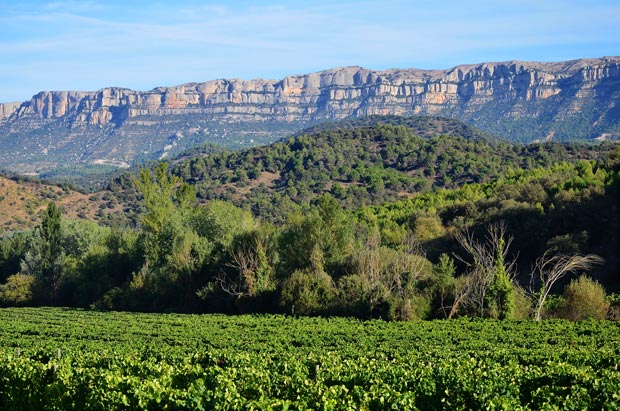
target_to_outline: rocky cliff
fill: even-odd
[[[381,114],[403,115],[420,114],[439,115],[461,119],[484,130],[513,140],[614,138],[620,134],[620,56],[596,59],[583,59],[559,63],[511,62],[463,65],[447,70],[396,69],[383,71],[374,71],[358,67],[339,68],[306,75],[290,76],[280,80],[221,80],[157,88],[147,92],[118,88],[107,88],[94,92],[59,91],[38,93],[28,102],[0,104],[0,164],[18,168],[80,162],[130,163],[141,158],[159,157],[199,142],[210,141],[231,145],[268,142],[304,125],[332,119]]]

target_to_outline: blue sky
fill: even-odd
[[[447,69],[459,64],[511,60],[558,61],[578,58],[620,54],[620,0],[521,0],[512,2],[492,0],[461,1],[401,0],[365,1],[183,1],[28,1],[0,0],[0,102],[22,101],[43,90],[95,90],[108,86],[147,90],[155,87],[223,78],[264,78],[279,79],[290,74],[301,74],[341,66],[358,65],[373,69],[402,68]]]

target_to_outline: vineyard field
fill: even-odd
[[[332,318],[299,318],[277,315],[246,316],[153,314],[86,311],[56,308],[0,308],[0,410],[86,410],[133,409],[248,410],[505,410],[620,409],[620,324],[615,322],[521,321],[496,321],[464,318],[450,321],[387,322]]]

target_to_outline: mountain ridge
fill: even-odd
[[[493,63],[466,64],[443,70],[395,69],[376,71],[357,66],[336,68],[308,74],[288,76],[280,80],[263,80],[223,79],[136,91],[125,88],[111,87],[89,92],[71,91],[42,91],[26,102],[0,104],[0,144],[5,154],[0,154],[0,166],[22,171],[34,171],[68,164],[101,162],[123,164],[171,155],[194,144],[212,142],[226,146],[268,143],[302,128],[322,121],[373,115],[438,115],[462,120],[483,130],[516,141],[620,138],[620,57],[603,57],[551,63],[512,61]]]
[[[616,65],[615,71],[620,63],[620,56],[605,56],[600,58],[588,58],[576,59],[559,62],[547,62],[512,60],[496,62],[488,62],[468,64],[462,64],[446,69],[394,68],[383,70],[375,70],[366,68],[362,66],[342,66],[305,74],[288,75],[281,79],[274,79],[256,78],[248,80],[239,78],[223,78],[201,82],[191,82],[170,86],[158,86],[148,90],[136,90],[125,87],[110,86],[94,91],[67,90],[41,91],[33,96],[30,101],[22,102],[10,102],[0,103],[0,121],[6,121],[26,107],[33,106],[34,113],[55,117],[60,117],[66,114],[61,105],[55,110],[49,111],[55,106],[45,106],[45,99],[51,96],[63,96],[69,100],[57,100],[60,102],[75,103],[78,96],[108,98],[112,103],[115,93],[130,92],[127,94],[155,94],[163,92],[178,91],[201,86],[207,88],[212,85],[221,83],[235,85],[239,83],[271,83],[276,89],[281,83],[286,89],[289,82],[301,78],[331,75],[336,73],[336,80],[342,79],[341,73],[355,71],[359,73],[374,74],[379,81],[383,77],[393,77],[405,74],[411,79],[437,80],[444,77],[450,81],[471,79],[465,73],[469,74],[473,71],[488,72],[498,67],[511,69],[517,74],[531,69],[546,70],[551,74],[570,76],[583,69],[590,69],[590,65],[597,65],[603,63],[611,63]],[[145,108],[150,108],[156,105],[155,100],[147,98],[144,102]],[[162,108],[172,108],[175,104],[170,100],[167,106],[162,104]]]

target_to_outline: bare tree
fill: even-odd
[[[542,256],[537,259],[531,274],[530,291],[533,296],[537,294],[536,311],[535,321],[540,321],[543,305],[553,286],[558,280],[567,275],[578,271],[587,270],[593,265],[602,263],[603,259],[597,255],[591,254],[585,256],[577,255],[552,255],[551,251],[547,250]],[[534,283],[537,278],[540,284],[538,292],[534,291]]]
[[[244,241],[232,247],[230,254],[230,262],[225,265],[233,270],[237,273],[237,277],[232,279],[222,271],[216,276],[216,281],[225,292],[235,297],[250,296],[255,296],[260,288],[258,275],[261,268],[261,258],[264,257],[266,246],[264,238],[254,235],[248,241]]]
[[[392,296],[403,300],[410,294],[430,263],[426,260],[424,250],[413,234],[409,233],[402,242],[400,251],[381,246],[378,240],[371,236],[365,246],[360,248],[354,255],[354,261],[356,273],[362,281],[368,303],[373,307]]]
[[[499,223],[488,226],[484,241],[477,240],[472,232],[466,230],[455,233],[455,238],[471,258],[467,259],[456,256],[459,260],[468,266],[469,271],[468,276],[470,281],[465,281],[462,286],[467,289],[457,291],[457,298],[454,305],[468,305],[479,311],[480,316],[484,316],[485,301],[487,298],[487,294],[495,279],[499,268],[498,261],[502,265],[501,269],[505,272],[509,279],[513,279],[516,269],[516,258],[508,259],[508,251],[512,241],[512,237],[506,237],[506,227],[504,223]]]
[[[409,232],[402,243],[402,253],[398,253],[395,261],[386,268],[388,287],[392,295],[396,295],[402,298],[406,295],[407,291],[411,287],[418,281],[422,274],[427,261],[425,251],[418,239],[412,232]]]
[[[466,305],[466,302],[469,296],[469,293],[471,289],[471,277],[467,276],[463,276],[458,279],[462,284],[456,287],[456,291],[454,300],[447,318],[450,319],[457,313],[461,305]]]

